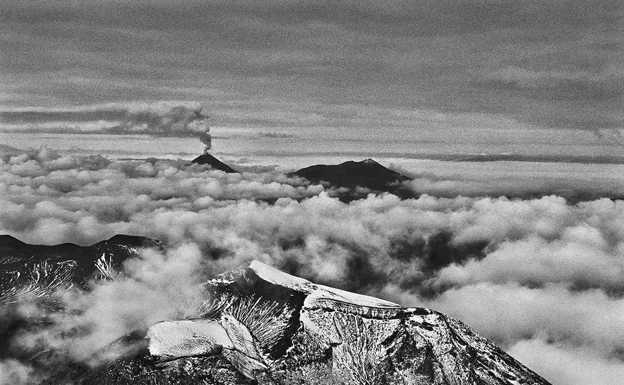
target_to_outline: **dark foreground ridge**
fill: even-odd
[[[48,295],[57,289],[75,286],[86,288],[89,279],[105,279],[121,270],[122,263],[129,258],[136,257],[141,249],[152,248],[162,250],[165,246],[161,242],[144,237],[124,235],[118,235],[90,246],[82,246],[70,243],[50,246],[44,245],[30,245],[8,235],[0,235],[0,305],[11,303],[20,295],[29,294],[40,296]]]
[[[233,168],[222,162],[210,154],[206,153],[192,160],[192,163],[201,164],[203,165],[208,164],[214,169],[226,172],[227,173],[239,173],[235,170]]]
[[[415,197],[415,194],[410,190],[402,185],[402,182],[409,181],[410,178],[395,171],[389,169],[370,158],[359,162],[349,161],[336,165],[315,165],[301,169],[292,173],[291,175],[299,176],[308,180],[313,183],[323,183],[335,187],[347,189],[348,191],[339,195],[340,200],[347,201],[364,198],[369,192],[378,193],[388,192],[405,199]]]
[[[426,308],[406,308],[384,300],[352,293],[313,283],[255,261],[236,270],[216,276],[204,284],[206,300],[192,318],[163,321],[121,339],[116,344],[136,345],[134,349],[128,348],[125,355],[114,358],[102,351],[96,365],[77,362],[56,362],[39,383],[50,384],[267,384],[402,384],[547,385],[546,381],[459,321]],[[77,245],[33,246],[21,243],[13,238],[3,238],[1,269],[24,260],[25,256],[37,248],[45,247],[51,265],[60,265],[72,259],[63,253]],[[136,244],[147,240],[129,236],[126,257],[131,257],[141,245],[158,246],[159,242]],[[35,354],[16,358],[36,363],[41,355]],[[121,250],[123,242],[103,241]],[[10,346],[7,341],[11,336],[5,332],[1,346]],[[44,283],[48,280],[43,273],[36,276]],[[14,358],[8,351],[3,358]],[[57,274],[53,268],[47,274]]]

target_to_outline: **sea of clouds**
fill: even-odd
[[[68,292],[57,299],[72,311],[55,314],[51,327],[20,338],[12,343],[47,346],[62,350],[72,358],[85,360],[109,341],[163,319],[182,318],[201,306],[206,299],[197,287],[205,278],[255,259],[313,281],[394,301],[406,306],[427,306],[462,320],[555,385],[617,384],[624,376],[624,201],[603,198],[573,203],[555,194],[533,199],[484,196],[493,191],[485,189],[483,196],[462,196],[452,189],[460,182],[444,183],[420,174],[411,187],[434,185],[442,194],[403,200],[387,193],[348,203],[338,201],[333,190],[267,168],[241,167],[241,174],[228,174],[182,160],[112,161],[100,156],[69,156],[44,148],[18,154],[7,154],[0,161],[0,234],[8,234],[30,244],[56,244],[67,242],[89,245],[119,234],[139,235],[159,240],[169,245],[166,252],[150,251],[125,265],[126,277],[96,284],[89,293]],[[37,379],[37,371],[14,360],[0,361],[0,384],[24,384]],[[21,314],[42,311],[24,302],[16,311]],[[72,337],[70,331],[78,329],[85,331]]]

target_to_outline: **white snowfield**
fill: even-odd
[[[308,308],[315,307],[318,301],[324,299],[334,300],[349,303],[353,305],[373,307],[392,308],[402,307],[395,303],[372,297],[345,291],[322,285],[316,284],[301,278],[290,275],[258,261],[252,261],[249,266],[259,277],[266,281],[277,285],[308,294],[304,303],[304,307]]]
[[[206,354],[213,354],[223,349],[235,350],[254,360],[261,361],[262,357],[255,347],[252,336],[245,326],[225,313],[217,320],[191,320],[166,321],[155,324],[148,330],[149,346],[150,354],[164,359],[195,356]],[[304,304],[304,308],[315,308],[325,300],[339,301],[357,306],[388,308],[402,308],[397,304],[376,298],[353,293],[313,283],[304,279],[282,272],[259,261],[250,262],[249,268],[265,281],[273,284],[307,294]]]
[[[215,353],[222,348],[234,349],[234,345],[228,336],[226,330],[219,322],[212,320],[203,320],[201,321],[167,321],[158,323],[149,328],[147,335],[150,341],[149,346],[149,350],[151,355],[167,358],[173,358]]]

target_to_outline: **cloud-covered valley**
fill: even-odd
[[[494,341],[554,384],[616,384],[624,374],[624,202],[604,198],[572,204],[555,195],[532,199],[453,196],[451,189],[442,198],[424,194],[417,199],[402,200],[386,193],[346,204],[333,197],[333,190],[269,170],[243,169],[241,174],[228,174],[182,160],[113,161],[100,156],[66,156],[46,148],[5,156],[0,162],[0,234],[8,234],[30,244],[56,244],[67,242],[89,245],[117,234],[142,235],[168,244],[166,253],[148,252],[139,260],[126,264],[127,279],[100,285],[87,294],[76,294],[66,301],[81,310],[81,316],[62,315],[64,325],[92,325],[90,337],[72,340],[66,349],[84,357],[101,336],[121,335],[151,322],[180,315],[180,302],[192,310],[197,294],[193,289],[206,277],[255,259],[316,282],[385,298],[407,306],[427,306],[460,319]],[[0,380],[28,378],[31,369],[10,361],[1,361],[2,373],[10,373]],[[23,337],[20,343],[64,344],[50,333]]]

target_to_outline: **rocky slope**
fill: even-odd
[[[58,289],[76,286],[86,288],[88,279],[102,279],[111,278],[118,273],[122,262],[127,259],[138,255],[140,249],[147,248],[163,249],[164,245],[157,241],[143,237],[118,235],[90,246],[82,246],[69,243],[51,246],[43,245],[30,245],[8,235],[0,235],[0,306],[13,302],[19,295],[28,294],[33,294],[37,296],[45,296]]]
[[[83,366],[67,368],[53,378],[50,383],[66,382],[84,384],[163,384],[186,383],[219,384],[486,384],[548,384],[546,381],[459,321],[425,308],[406,308],[390,302],[322,286],[281,272],[258,262],[252,262],[249,266],[217,277],[205,284],[213,300],[202,316],[194,319],[172,320],[152,325],[141,340],[143,349],[134,355],[95,368]]]
[[[126,352],[113,360],[95,357],[88,362],[55,362],[51,365],[42,361],[54,356],[53,350],[19,357],[0,349],[0,359],[18,359],[33,366],[44,365],[47,370],[38,382],[48,384],[260,384],[476,384],[548,384],[543,379],[459,321],[434,311],[422,308],[406,308],[390,302],[320,285],[286,274],[259,262],[253,262],[239,269],[220,275],[204,283],[205,302],[192,319],[174,319],[157,323],[118,340],[110,349]],[[134,257],[144,247],[164,247],[158,242],[139,237],[117,236],[89,247],[68,244],[53,246],[28,245],[8,236],[0,236],[0,310],[10,308],[19,294],[34,294],[43,298],[52,292],[78,286],[90,290],[86,281],[94,279],[114,279],[123,260]],[[5,346],[17,334],[34,326],[24,319],[16,323],[0,322],[0,345]],[[95,355],[108,358],[107,350]]]

